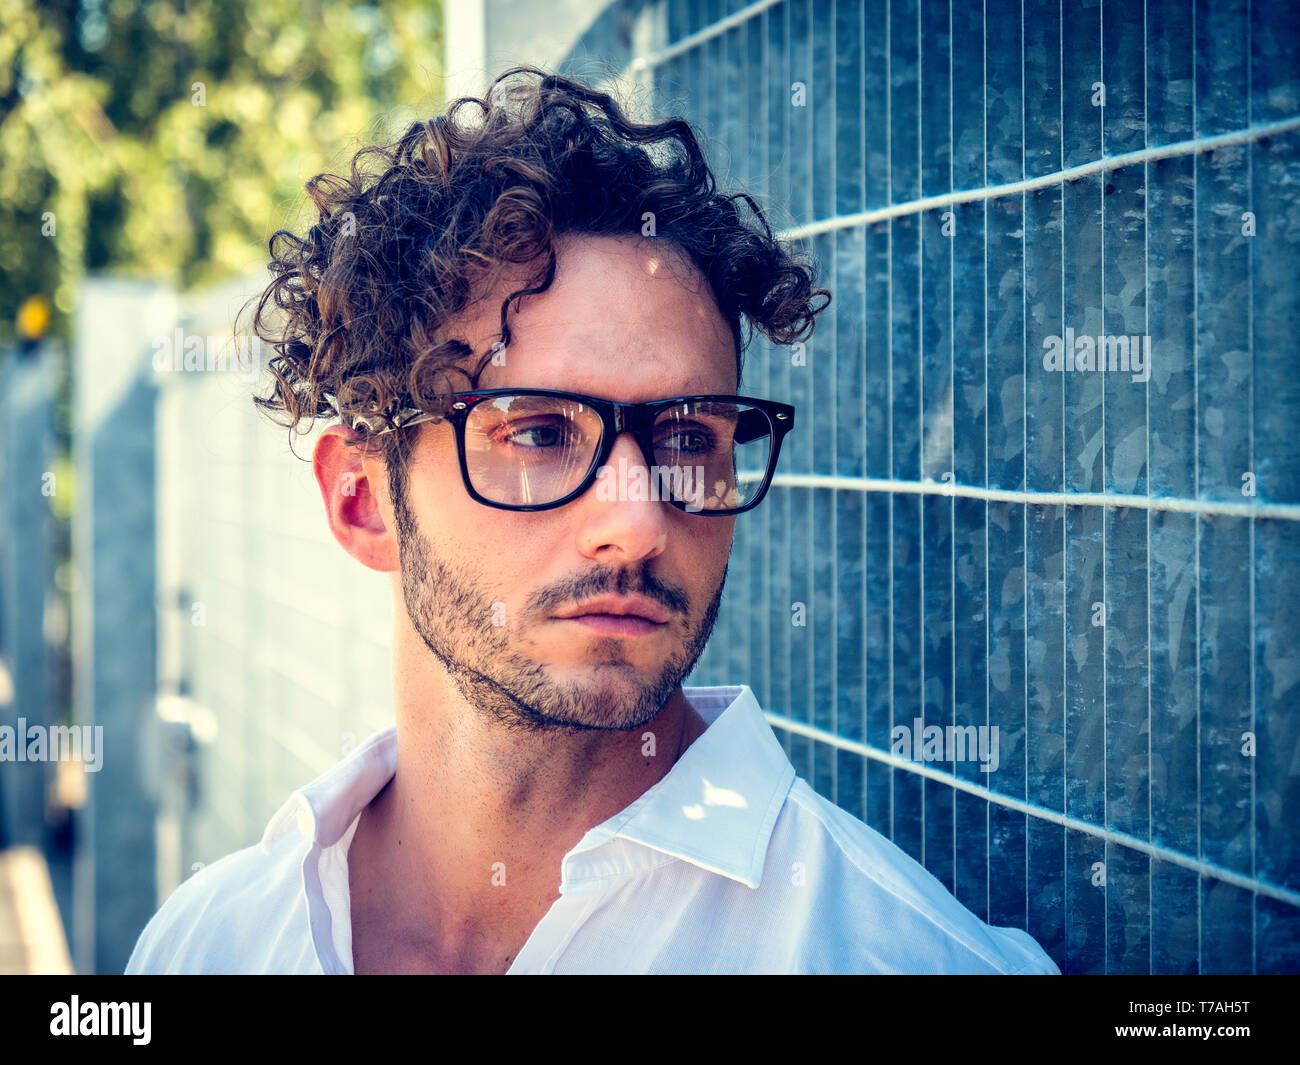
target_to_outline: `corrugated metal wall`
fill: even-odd
[[[806,238],[836,298],[802,357],[758,341],[748,355],[743,391],[795,403],[800,413],[769,500],[738,520],[729,585],[714,637],[691,681],[750,684],[784,736],[796,767],[818,790],[902,845],[984,919],[1027,928],[1067,972],[1263,972],[1300,970],[1300,615],[1292,590],[1300,573],[1299,296],[1293,266],[1300,248],[1300,13],[1292,5],[1151,0],[1147,3],[664,2],[625,5],[659,31],[656,47],[629,63],[659,107],[695,121],[725,177],[760,193],[787,235]],[[1149,380],[1122,372],[1048,369],[1045,342],[1085,335],[1151,337]],[[999,768],[985,774],[976,760],[917,761],[891,742],[914,723],[998,727]]]
[[[45,727],[61,723],[53,685],[51,656],[45,632],[45,616],[53,582],[51,494],[67,487],[56,483],[54,471],[54,378],[56,351],[53,347],[32,345],[28,351],[16,346],[5,353],[0,381],[0,724],[26,736],[25,724]],[[0,765],[0,845],[44,844],[46,833],[46,796],[56,773],[49,762],[9,762]]]
[[[163,837],[171,841],[160,870],[161,894],[194,869],[259,840],[266,823],[291,792],[311,780],[372,732],[392,722],[390,667],[391,603],[386,578],[355,563],[338,547],[329,530],[310,462],[315,437],[299,438],[291,455],[287,436],[252,406],[265,349],[230,341],[232,324],[245,299],[264,283],[256,277],[188,301],[180,327],[186,344],[199,337],[208,351],[229,340],[230,352],[254,361],[256,376],[232,367],[223,372],[153,372],[161,394],[158,427],[160,651],[159,685],[164,715],[187,727],[196,744],[190,769],[171,781]]]

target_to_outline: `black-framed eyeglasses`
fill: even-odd
[[[582,495],[598,480],[597,490],[611,498],[659,499],[691,513],[725,516],[753,509],[764,497],[772,480],[783,438],[794,427],[794,406],[755,398],[716,394],[696,395],[629,404],[569,392],[540,389],[493,389],[451,393],[446,417],[454,426],[461,472],[467,492],[477,502],[505,510],[538,511],[561,507]],[[357,415],[352,419],[378,435],[429,420],[440,420],[445,416],[408,407],[391,416]],[[647,463],[620,480],[607,463],[618,435],[632,432]]]

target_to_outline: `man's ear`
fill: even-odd
[[[325,430],[315,446],[313,457],[314,472],[321,491],[330,528],[335,538],[349,555],[371,569],[392,573],[400,569],[399,551],[391,505],[388,499],[383,463],[372,460],[364,463],[361,449],[347,444],[347,440],[356,438],[356,434],[344,426],[334,425]]]

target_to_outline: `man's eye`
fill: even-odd
[[[566,442],[566,435],[562,427],[551,424],[541,424],[520,427],[504,428],[496,434],[495,443],[503,446],[530,449],[545,449],[559,446]]]
[[[712,435],[702,430],[682,430],[662,438],[656,442],[656,448],[670,451],[675,453],[700,454],[711,452],[715,446]]]

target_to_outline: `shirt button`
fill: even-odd
[[[313,836],[313,819],[311,813],[305,809],[300,809],[297,813],[297,825],[300,832],[304,837],[310,840]]]

